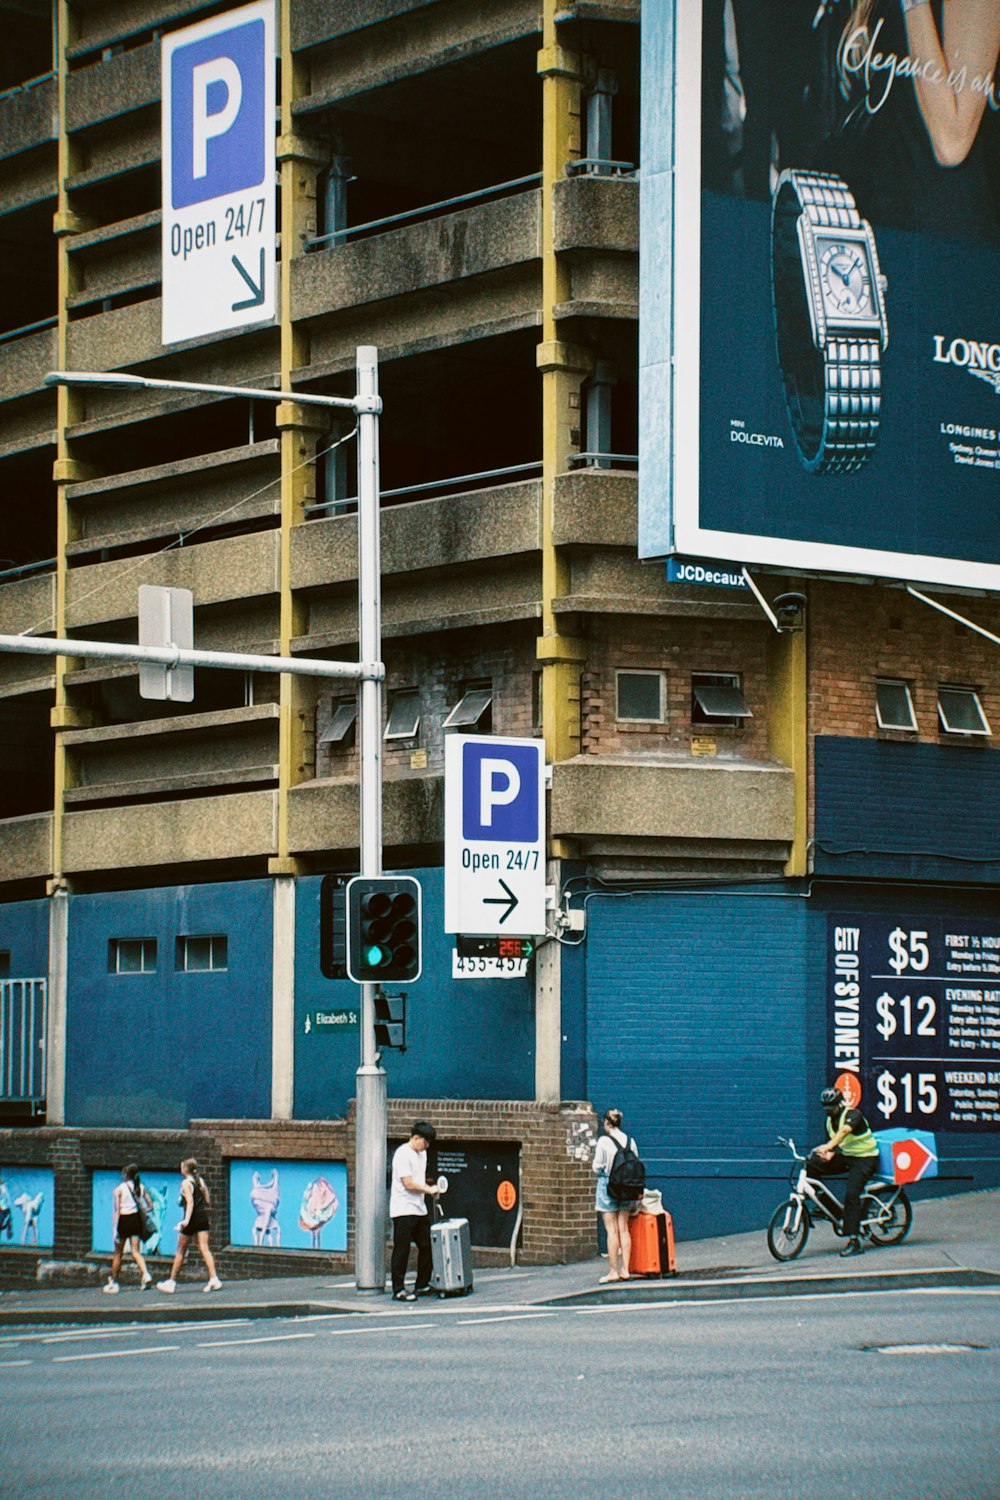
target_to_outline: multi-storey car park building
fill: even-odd
[[[0,977],[3,991],[0,1168],[52,1173],[54,1251],[79,1257],[98,1244],[90,1181],[132,1157],[163,1174],[196,1153],[215,1184],[222,1266],[259,1268],[277,1245],[236,1248],[234,1166],[353,1162],[357,1034],[317,1026],[315,1012],[350,1007],[355,987],[319,972],[320,879],[358,870],[358,776],[353,687],[319,679],[199,670],[192,704],[156,703],[138,695],[138,666],[88,660],[87,640],[134,641],[140,583],[192,589],[199,648],[357,659],[356,506],[348,426],[304,405],[44,385],[49,370],[134,371],[170,379],[351,395],[357,345],[379,347],[381,397],[385,867],[418,874],[424,890],[424,973],[409,995],[407,1052],[388,1060],[391,1135],[417,1113],[435,1120],[454,1171],[514,1181],[483,1241],[502,1246],[520,1209],[521,1254],[536,1261],[591,1254],[594,1112],[619,1104],[683,1236],[762,1225],[785,1177],[775,1131],[813,1138],[833,1027],[829,951],[838,913],[913,931],[999,932],[997,906],[998,646],[901,591],[867,581],[756,575],[766,599],[795,590],[806,603],[778,633],[752,593],[677,582],[637,556],[639,19],[638,1],[286,0],[278,6],[279,311],[274,324],[163,346],[160,328],[160,45],[163,34],[226,8],[187,0],[3,0],[0,64],[0,630],[79,639],[75,658],[0,655]],[[458,980],[441,920],[444,740],[452,730],[545,739],[552,926],[523,979]],[[995,1132],[938,1129],[942,1174],[961,1185],[996,1180]],[[989,596],[959,605],[997,633],[1000,610]]]

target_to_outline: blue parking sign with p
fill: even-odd
[[[539,767],[540,745],[515,745],[497,742],[493,744],[471,741],[462,745],[462,837],[470,841],[532,843],[539,839]]]
[[[267,122],[265,116],[267,51],[264,21],[256,17],[174,48],[171,59],[171,205],[175,210],[260,186],[265,176]]]

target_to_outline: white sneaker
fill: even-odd
[[[109,1279],[102,1289],[105,1294],[118,1294],[120,1290],[119,1283],[111,1279]]]
[[[157,1290],[167,1294],[173,1294],[176,1290],[176,1282],[172,1279],[167,1279],[157,1283]]]
[[[222,1282],[216,1277],[211,1277],[206,1283],[203,1289],[206,1293],[223,1289],[222,1288]]]

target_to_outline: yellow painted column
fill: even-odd
[[[542,725],[548,761],[565,760],[579,751],[579,680],[586,645],[566,630],[555,603],[570,591],[569,563],[555,545],[555,478],[567,470],[570,453],[579,446],[580,388],[593,363],[589,352],[560,340],[555,309],[570,297],[570,272],[557,253],[555,237],[555,189],[565,177],[566,163],[581,156],[581,69],[579,56],[558,44],[555,0],[544,0],[543,45],[536,64],[542,83],[543,136],[541,210],[542,334],[536,357],[542,383],[542,630],[536,648],[542,671],[541,694]]]
[[[769,723],[769,749],[773,757],[790,767],[794,774],[794,837],[791,855],[784,872],[788,877],[800,877],[808,874],[808,812],[809,766],[807,673],[807,633],[803,630],[792,633],[772,633],[769,645],[768,673],[770,685],[771,707]]]
[[[67,50],[75,34],[75,18],[67,0],[58,0],[56,58],[59,138],[57,145],[58,199],[52,227],[57,240],[57,340],[56,367],[68,369],[68,301],[81,282],[69,249],[70,237],[93,226],[72,210],[66,186],[67,178],[80,168],[79,154],[66,130]],[[84,396],[78,391],[62,386],[56,388],[56,416],[57,448],[53,472],[56,512],[56,570],[54,584],[54,634],[67,637],[67,544],[76,538],[76,528],[66,494],[67,485],[92,477],[92,470],[73,459],[66,430],[83,418]],[[55,698],[50,720],[56,732],[54,752],[54,791],[51,893],[66,888],[63,866],[63,822],[65,790],[73,783],[72,767],[62,741],[60,730],[79,726],[83,721],[68,700],[66,676],[77,664],[74,660],[54,657]]]
[[[279,7],[279,43],[281,63],[281,116],[277,151],[281,189],[279,296],[280,338],[280,382],[282,390],[292,389],[294,373],[310,362],[308,334],[293,323],[290,263],[305,253],[306,241],[316,233],[317,178],[327,158],[325,152],[294,133],[292,102],[310,90],[306,65],[293,55],[291,29],[292,0],[281,0]],[[328,421],[317,409],[285,401],[276,408],[281,447],[279,652],[293,655],[293,641],[308,631],[307,613],[292,589],[291,568],[292,535],[316,493],[315,457],[318,440],[327,431]],[[307,731],[313,723],[313,680],[283,674],[280,680],[279,719],[279,767],[277,853],[269,865],[271,875],[298,874],[298,862],[291,856],[289,842],[289,796],[291,788],[312,772],[307,752]]]

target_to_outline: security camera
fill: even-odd
[[[790,633],[802,630],[804,626],[804,614],[807,603],[806,596],[796,591],[778,595],[772,602],[772,608],[776,617],[778,630],[784,633]]]

